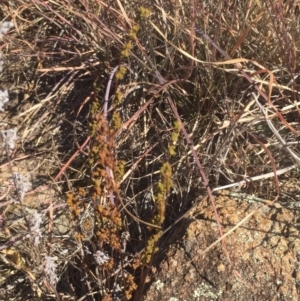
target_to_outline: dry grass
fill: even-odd
[[[231,186],[256,195],[270,199],[279,194],[281,179],[298,179],[299,97],[299,30],[298,8],[294,1],[209,1],[125,1],[37,1],[0,1],[0,16],[2,21],[13,21],[14,27],[0,39],[4,63],[0,81],[2,90],[8,89],[10,99],[0,114],[0,130],[17,129],[17,142],[11,152],[4,142],[0,162],[1,235],[0,240],[0,287],[5,300],[141,300],[144,284],[161,232],[184,214],[197,196],[208,192]],[[150,261],[145,259],[143,248],[149,249],[149,241],[153,252]],[[37,213],[41,218],[39,230],[32,224]],[[172,174],[161,168],[168,163],[172,165]],[[16,180],[15,172],[27,179]],[[178,128],[186,134],[178,136]],[[24,183],[32,183],[25,190]]]

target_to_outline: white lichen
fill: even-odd
[[[15,147],[15,143],[17,139],[17,128],[14,128],[6,130],[1,130],[2,142],[2,147],[5,153],[7,153],[8,152],[10,154],[14,148]]]
[[[103,252],[99,250],[94,254],[94,257],[98,265],[100,265],[100,266],[108,262],[110,258],[110,257]]]
[[[8,90],[0,90],[0,111],[4,112],[4,107],[3,109],[5,102],[6,104],[9,100],[9,97]],[[0,73],[2,70],[3,62],[1,58],[1,55],[0,57]]]
[[[125,253],[126,249],[127,242],[129,241],[130,237],[130,233],[127,231],[126,231],[121,234],[122,250],[121,249],[122,253]]]
[[[21,202],[23,202],[24,197],[26,193],[32,189],[32,185],[30,181],[29,181],[22,175],[18,173],[13,173],[11,182],[12,182],[16,189]]]
[[[215,290],[212,286],[208,285],[205,283],[201,283],[195,291],[193,292],[193,296],[196,300],[196,301],[200,300],[200,297],[206,297],[206,300],[212,301],[216,300],[221,296],[222,292],[221,290],[217,292],[213,291]]]
[[[14,23],[11,21],[7,21],[3,22],[0,26],[0,39],[2,39],[4,34],[6,34],[10,29],[14,27]]]
[[[34,238],[34,245],[37,246],[38,246],[41,235],[42,236],[41,232],[40,227],[42,220],[42,215],[39,213],[34,209],[31,214],[30,217],[29,222],[30,220],[30,229],[31,233]]]
[[[50,283],[55,287],[58,281],[58,277],[56,273],[57,265],[56,261],[59,259],[57,257],[45,256],[45,264],[44,271]]]
[[[0,74],[3,70],[4,60],[3,59],[1,51],[0,53]]]
[[[164,285],[164,284],[161,280],[157,280],[155,283],[156,288],[158,291],[163,289]]]

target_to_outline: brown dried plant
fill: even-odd
[[[159,1],[108,1],[77,0],[47,1],[3,0],[0,4],[1,22],[12,22],[14,27],[0,34],[0,90],[8,91],[10,100],[0,102],[0,137],[0,272],[0,290],[6,300],[23,300],[27,295],[34,299],[78,300],[84,298],[91,300],[142,300],[146,278],[151,276],[151,267],[165,250],[165,234],[176,226],[199,196],[209,193],[213,207],[215,190],[233,188],[272,200],[280,191],[282,179],[298,179],[299,125],[299,25],[297,1]],[[21,190],[14,179],[16,172],[20,179],[29,178],[33,188]],[[6,135],[10,129],[17,129],[15,144],[7,151]],[[31,222],[37,215],[39,227]],[[218,207],[213,216],[218,220]]]

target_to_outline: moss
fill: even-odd
[[[120,115],[119,112],[114,111],[112,117],[111,128],[114,132],[115,131],[121,128],[122,124],[122,120]]]
[[[123,97],[123,96],[122,92],[118,89],[115,94],[114,103],[115,106],[119,105],[120,104],[121,104]]]
[[[126,69],[124,66],[120,66],[119,70],[118,71],[115,76],[117,80],[121,80],[124,78],[124,74],[125,75],[127,70]],[[128,55],[127,58],[129,55],[128,53]]]
[[[168,149],[170,156],[175,156],[176,155],[175,146],[173,145],[168,145]]]
[[[120,182],[122,179],[125,173],[126,161],[122,160],[120,160],[117,162],[116,177],[117,182]]]
[[[138,24],[134,24],[136,25],[133,25],[129,33],[129,38],[133,39],[134,41],[137,37],[137,34],[140,29],[140,26]]]
[[[144,7],[140,7],[138,10],[138,19],[141,20],[146,19],[150,17],[151,11],[148,9]]]
[[[169,162],[165,162],[162,166],[160,171],[161,175],[161,180],[156,186],[154,197],[156,205],[156,213],[150,222],[153,224],[162,227],[165,219],[166,199],[170,191],[173,184],[172,177],[172,168]],[[158,249],[157,245],[161,236],[162,232],[159,230],[153,229],[151,234],[147,242],[146,247],[144,253],[142,257],[142,261],[148,265],[152,259],[153,255],[157,252]]]

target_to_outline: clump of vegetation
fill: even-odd
[[[203,3],[199,1],[162,1],[160,7],[155,1],[141,7],[140,1],[95,2],[90,0],[39,2],[21,0],[11,1],[5,0],[0,3],[1,28],[0,79],[0,169],[0,288],[5,290],[4,300],[40,299],[59,300],[89,298],[93,300],[141,300],[146,277],[159,252],[163,252],[163,233],[191,207],[194,199],[210,190],[237,186],[246,192],[270,199],[279,189],[280,179],[274,173],[290,179],[299,177],[297,165],[299,147],[294,141],[299,132],[299,86],[298,82],[299,32],[298,7],[291,2],[257,1],[220,1]],[[273,179],[263,176],[272,174]]]

